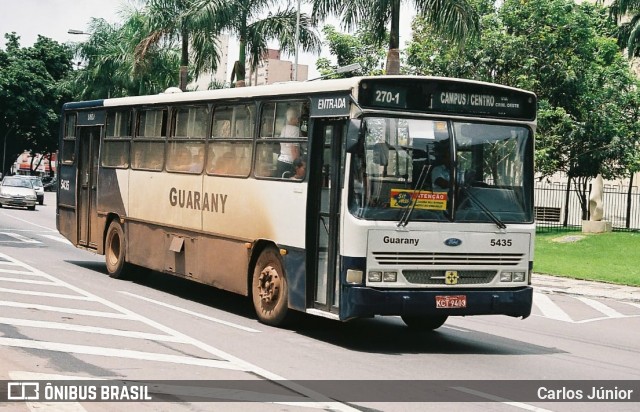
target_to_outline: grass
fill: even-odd
[[[577,232],[543,232],[536,235],[534,263],[534,272],[580,279],[593,280],[619,284],[640,286],[640,233],[635,232],[617,232],[598,234],[585,234]],[[572,242],[558,242],[557,240],[567,236],[584,236],[579,240]]]

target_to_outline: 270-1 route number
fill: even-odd
[[[512,246],[512,240],[510,239],[491,239],[490,241],[490,245],[496,247],[505,247]]]

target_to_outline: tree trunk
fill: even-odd
[[[188,54],[189,38],[187,30],[183,30],[181,34],[182,39],[181,52],[181,62],[179,78],[179,87],[182,91],[186,91],[188,76]]]
[[[386,75],[396,75],[400,74],[400,63],[399,40],[399,34],[400,0],[392,0],[391,17],[391,28],[389,42],[389,50],[387,55],[386,70]]]
[[[630,228],[631,212],[632,195],[633,181],[634,174],[632,173],[631,173],[629,181],[627,196],[626,219],[625,223],[625,227],[628,229]]]

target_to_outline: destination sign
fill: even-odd
[[[534,120],[536,116],[537,102],[533,93],[497,85],[483,84],[472,82],[441,79],[419,79],[415,78],[407,79],[381,79],[366,79],[360,84],[358,99],[361,107],[382,108],[393,110],[402,110],[431,113],[470,115],[527,120]]]

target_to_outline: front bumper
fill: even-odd
[[[531,286],[526,286],[515,289],[455,289],[441,290],[426,289],[383,290],[360,286],[348,286],[343,289],[341,298],[340,319],[345,320],[361,317],[371,317],[375,315],[399,316],[406,315],[422,316],[439,315],[459,316],[497,314],[526,318],[531,314],[533,290]],[[467,303],[466,308],[450,308],[444,309],[436,307],[436,296],[446,296],[465,295]]]
[[[32,207],[36,205],[37,200],[35,199],[31,200],[27,199],[22,199],[4,198],[0,198],[0,204],[3,206],[26,207]]]

